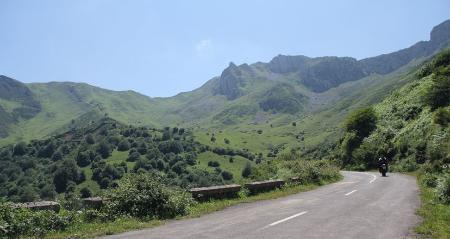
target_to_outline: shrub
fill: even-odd
[[[10,204],[0,202],[0,234],[1,238],[20,238],[24,237],[29,238],[39,238],[52,231],[58,231],[66,229],[71,224],[78,220],[76,213],[70,212],[66,212],[56,213],[52,211],[33,211],[22,208],[12,208]]]
[[[80,189],[80,197],[83,198],[87,198],[92,196],[92,193],[90,189],[86,187],[82,187],[84,188]]]
[[[423,176],[422,181],[427,187],[435,188],[437,185],[437,177],[433,174],[427,173]]]
[[[340,176],[338,167],[330,161],[324,160],[305,160],[301,159],[300,154],[295,152],[282,153],[277,159],[270,161],[263,162],[253,169],[251,177],[256,180],[264,180],[276,178],[287,179],[297,176],[302,184],[306,184],[311,183],[320,184],[324,181],[329,181],[338,179]]]
[[[134,162],[140,159],[140,154],[137,152],[131,152],[130,150],[130,153],[127,159],[127,161],[132,162]]]
[[[440,202],[446,204],[450,204],[450,174],[447,174],[438,180],[436,187],[436,191],[438,198]]]
[[[101,156],[101,157],[105,159],[109,157],[111,153],[111,148],[109,144],[105,141],[101,141],[97,147],[97,151]]]
[[[433,122],[440,125],[445,126],[447,126],[450,121],[450,112],[443,108],[440,108],[434,112],[433,117]]]
[[[168,186],[167,185],[160,176],[153,174],[136,174],[131,177],[127,177],[118,182],[118,187],[109,191],[106,196],[110,200],[105,209],[111,217],[122,215],[134,216],[141,218],[172,218],[178,215],[182,215],[186,214],[189,206],[193,204],[193,200],[188,193],[177,188]]]
[[[95,144],[95,140],[93,136],[91,135],[93,134],[90,134],[86,135],[85,139],[86,143],[91,144]]]
[[[130,149],[130,145],[128,141],[129,140],[122,140],[118,145],[118,151],[126,151]]]
[[[432,109],[436,109],[440,107],[446,107],[450,102],[450,76],[438,75],[437,76],[433,76],[432,84],[427,90],[425,93],[424,97],[425,101]]]
[[[251,163],[247,163],[243,170],[242,171],[241,175],[243,176],[241,177],[248,178],[252,173],[252,168],[250,164]]]
[[[208,164],[209,167],[220,167],[220,163],[216,161],[209,161]]]
[[[25,143],[24,142],[20,142],[15,145],[14,144],[13,151],[13,155],[18,156],[20,156],[26,154],[27,148]]]
[[[233,179],[233,175],[232,173],[225,170],[221,172],[221,175],[224,180],[231,180]]]
[[[368,108],[364,108],[354,111],[356,112],[351,113],[349,117],[346,120],[345,124],[345,128],[347,132],[355,132],[358,137],[361,138],[367,137],[376,127],[376,123],[377,119],[375,112],[372,107],[366,107]]]

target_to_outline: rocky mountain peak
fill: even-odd
[[[450,20],[448,20],[438,25],[433,28],[430,34],[430,40],[432,43],[439,44],[448,44],[450,41]]]
[[[229,66],[223,71],[219,79],[219,87],[218,85],[217,93],[224,95],[230,100],[231,100],[235,99],[241,95],[241,93],[239,89],[239,87],[243,82],[241,69],[232,62],[230,62]]]

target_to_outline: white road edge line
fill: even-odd
[[[291,216],[278,221],[272,223],[265,227],[265,228],[277,225],[278,224],[279,224],[292,219],[305,214],[308,212],[306,211],[302,211],[304,212],[301,212],[297,214]]]
[[[354,190],[346,194],[344,195],[347,196],[359,190]]]

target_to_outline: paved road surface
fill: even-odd
[[[398,174],[388,174],[388,177],[381,177],[376,173],[343,172],[344,180],[318,189],[289,196],[283,198],[233,206],[222,211],[206,215],[199,218],[172,221],[159,227],[110,236],[105,238],[156,239],[185,239],[222,238],[226,239],[241,238],[257,239],[276,238],[360,238],[364,239],[377,238],[387,239],[392,238],[409,238],[411,229],[415,224],[419,222],[419,218],[415,215],[415,211],[419,205],[418,189],[414,177]]]

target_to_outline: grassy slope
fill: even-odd
[[[253,67],[255,75],[247,79],[241,90],[247,94],[229,102],[224,95],[214,94],[219,78],[214,78],[196,90],[167,98],[150,98],[131,91],[112,91],[103,89],[85,84],[71,83],[45,83],[27,84],[31,90],[42,103],[43,109],[38,115],[30,120],[22,121],[12,128],[10,137],[0,140],[0,145],[26,140],[45,137],[63,129],[67,129],[72,119],[76,119],[83,115],[87,118],[91,117],[95,120],[98,116],[107,114],[112,118],[126,124],[154,126],[158,127],[171,126],[191,127],[201,135],[207,129],[218,131],[222,130],[229,138],[234,137],[234,142],[244,143],[238,147],[244,147],[257,151],[267,151],[270,144],[287,144],[291,147],[313,147],[321,143],[331,135],[335,135],[339,123],[351,109],[379,101],[390,89],[402,84],[401,76],[406,71],[401,69],[386,76],[370,76],[354,82],[349,82],[320,94],[312,93],[296,81],[289,75],[284,76],[269,74],[265,68],[254,63]],[[277,84],[290,84],[296,91],[308,97],[304,102],[305,108],[294,114],[264,112],[259,107],[259,102],[269,90]],[[305,141],[299,146],[295,139],[298,134],[305,131]],[[241,116],[231,113],[222,113],[232,109],[244,109]],[[261,128],[265,133],[254,140],[254,133]],[[294,131],[290,124],[296,120],[298,126]],[[417,63],[413,62],[403,68],[408,69]],[[245,109],[255,109],[255,112],[246,113]],[[234,121],[234,124],[223,124],[228,120]],[[268,144],[267,137],[274,141]],[[8,106],[9,103],[0,102],[0,104]],[[97,114],[85,116],[93,111]],[[201,142],[207,143],[208,139]]]
[[[427,187],[422,180],[423,175],[418,175],[420,189],[421,191],[420,195],[422,203],[418,213],[423,219],[423,220],[419,226],[415,228],[417,232],[428,237],[443,239],[450,238],[450,205],[439,204],[435,202],[435,194],[432,188]]]
[[[334,142],[340,135],[341,124],[348,114],[355,109],[380,102],[394,90],[412,81],[414,78],[411,72],[423,59],[411,63],[392,73],[385,76],[373,75],[354,82],[349,82],[319,94],[309,94],[310,102],[307,111],[292,115],[288,114],[280,114],[262,113],[264,120],[256,123],[254,117],[241,118],[239,124],[228,125],[218,124],[209,118],[194,128],[195,136],[201,143],[213,146],[227,147],[223,139],[227,138],[231,141],[230,146],[250,149],[251,151],[268,153],[271,146],[284,145],[286,150],[290,148],[303,149],[314,148],[325,142]],[[215,133],[216,143],[210,141],[211,133]],[[292,122],[296,122],[297,127],[292,126]],[[263,134],[258,134],[257,130],[262,130]]]
[[[247,162],[249,162],[253,165],[255,164],[244,157],[238,156],[233,156],[233,163],[229,163],[229,156],[221,156],[209,151],[199,154],[197,159],[199,163],[195,167],[206,170],[211,172],[214,171],[214,168],[208,166],[208,161],[215,161],[219,162],[221,169],[231,172],[233,176],[234,181],[239,183],[243,180],[241,174],[242,169],[244,168]]]

